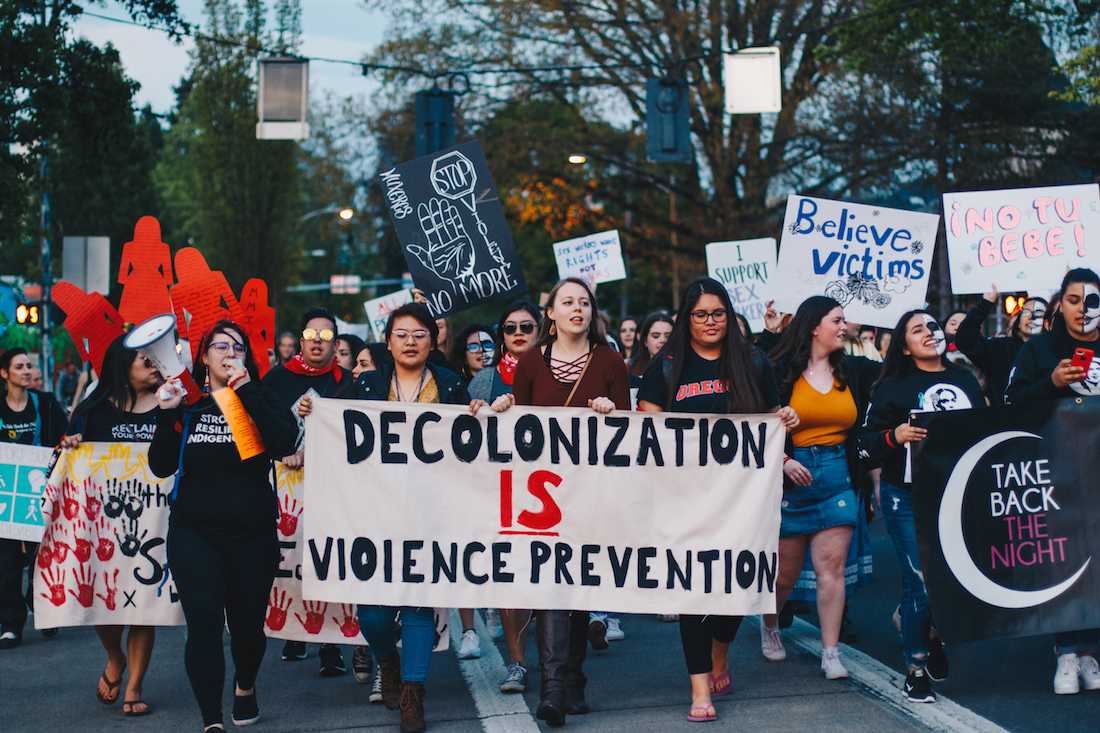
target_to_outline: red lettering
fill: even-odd
[[[500,476],[500,517],[501,527],[512,527],[512,470],[502,470]]]
[[[546,530],[560,523],[562,516],[560,508],[550,494],[546,484],[556,487],[560,485],[562,480],[560,476],[550,471],[544,470],[536,470],[528,477],[527,488],[529,493],[541,502],[542,508],[539,512],[522,511],[517,518],[518,522],[525,527],[537,530]]]

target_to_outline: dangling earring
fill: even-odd
[[[556,335],[556,324],[552,322],[549,327],[548,332],[548,333],[551,337]]]

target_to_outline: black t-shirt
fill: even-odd
[[[134,413],[121,410],[110,401],[105,400],[74,420],[69,433],[81,433],[83,441],[108,442],[151,442],[155,431],[159,407],[143,413]]]
[[[1061,325],[1056,331],[1043,333],[1032,337],[1023,347],[1017,357],[1010,374],[1006,391],[1006,401],[1012,404],[1021,404],[1040,399],[1055,399],[1068,397],[1100,395],[1100,341],[1084,342],[1073,339]],[[1093,351],[1094,357],[1086,372],[1085,379],[1062,388],[1054,386],[1050,376],[1061,360],[1071,358],[1077,348]]]
[[[34,445],[34,436],[38,415],[29,392],[27,403],[24,409],[17,412],[12,410],[7,403],[6,396],[0,392],[0,442]],[[67,422],[64,412],[52,395],[42,392],[34,391],[42,414],[38,446],[54,447],[63,435]]]
[[[725,381],[721,379],[718,370],[718,360],[706,360],[689,347],[674,399],[669,412],[720,414],[728,412],[728,393]],[[665,375],[665,359],[655,361],[647,368],[637,395],[637,401],[646,401],[665,408],[668,401],[668,387]],[[759,387],[764,399],[763,411],[769,410],[781,404],[778,389],[770,369],[765,368],[764,356],[754,349],[752,361]]]

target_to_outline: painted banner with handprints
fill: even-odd
[[[183,625],[183,614],[166,562],[166,539],[169,512],[168,501],[173,479],[158,479],[148,467],[148,443],[88,443],[63,451],[50,475],[42,502],[42,513],[47,523],[34,567],[35,628],[90,625]]]
[[[38,542],[42,535],[44,523],[41,511],[41,501],[47,480],[47,468],[52,456],[52,449],[41,447],[9,443],[0,443],[0,538]]]

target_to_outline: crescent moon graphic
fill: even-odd
[[[1010,589],[996,583],[983,573],[973,561],[965,542],[962,526],[962,507],[966,486],[977,463],[986,453],[999,444],[1015,438],[1026,437],[1041,439],[1037,434],[1021,431],[1011,431],[987,437],[970,448],[957,463],[948,480],[941,502],[938,523],[940,542],[944,557],[950,569],[967,591],[986,603],[1003,608],[1019,609],[1033,607],[1050,601],[1068,590],[1085,572],[1091,561],[1090,556],[1070,578],[1044,589],[1025,591]]]

